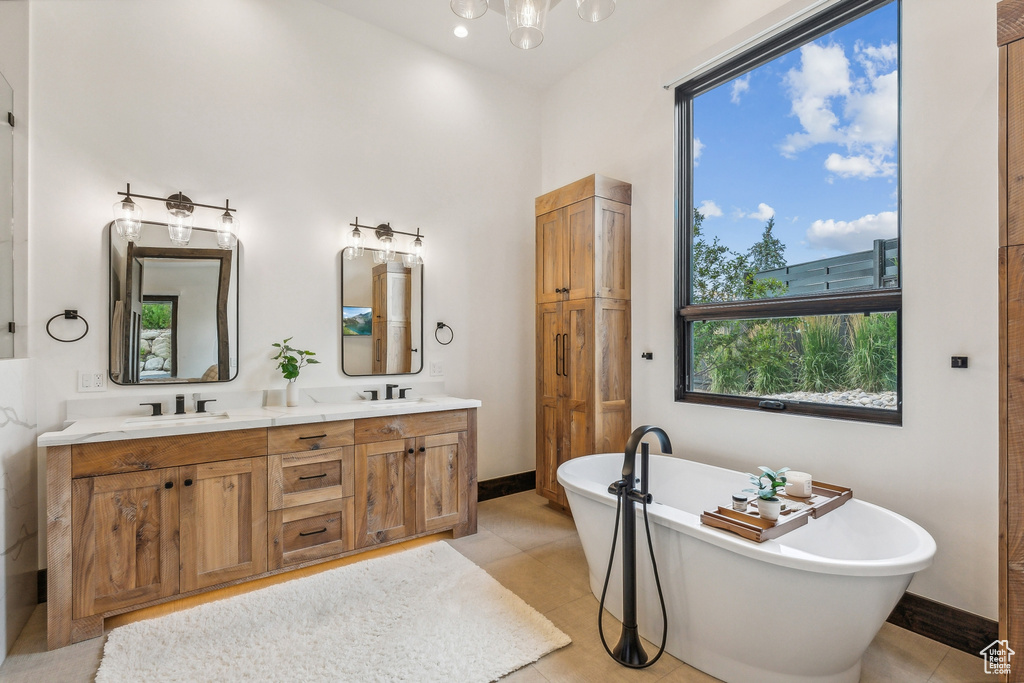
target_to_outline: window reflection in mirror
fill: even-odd
[[[195,228],[188,246],[180,247],[171,245],[165,224],[143,223],[141,237],[135,242],[124,242],[110,229],[110,378],[119,384],[188,383],[229,381],[237,375],[238,244],[231,250],[217,249],[216,231]]]
[[[342,271],[342,370],[348,376],[414,374],[422,371],[422,265],[405,267],[400,252],[394,262],[376,264],[372,250],[366,249],[362,255],[352,260],[341,257]]]
[[[12,358],[14,354],[14,334],[8,329],[8,323],[14,321],[13,270],[14,263],[13,246],[13,128],[9,126],[5,115],[4,120],[0,121],[0,358]],[[0,73],[0,114],[13,111],[13,89]]]

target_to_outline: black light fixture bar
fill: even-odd
[[[226,200],[225,205],[221,206],[198,203],[184,197],[180,191],[168,197],[161,197],[139,194],[130,192],[130,183],[126,187],[127,191],[123,192],[117,192],[118,195],[133,198],[138,198],[152,200],[167,203],[172,202],[178,197],[184,198],[184,203],[190,204],[195,207],[200,207],[224,211],[233,212],[238,209],[228,206],[228,200]]]
[[[374,231],[381,231],[413,237],[425,237],[421,233],[418,227],[416,233],[405,232],[397,230],[391,227],[389,223],[384,223],[377,226],[371,226],[360,224],[358,222],[358,217],[356,217],[355,222],[349,224],[351,227],[364,229]]]

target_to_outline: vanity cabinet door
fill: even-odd
[[[469,494],[465,459],[469,451],[467,431],[422,437],[416,440],[416,504],[417,532],[421,533],[450,528],[464,522],[468,513],[467,498]]]
[[[415,497],[415,463],[416,439],[402,439],[357,445],[355,449],[354,470],[355,491],[356,547],[363,548],[411,536],[416,532]]]
[[[76,619],[173,595],[179,591],[177,532],[178,516],[178,467],[75,479],[72,484],[73,531],[72,535],[73,599],[72,614]]]
[[[262,573],[267,570],[267,458],[263,457],[179,467],[181,480],[180,513],[181,591],[186,592]]]

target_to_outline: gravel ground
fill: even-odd
[[[895,410],[897,398],[896,392],[888,392],[872,393],[856,390],[823,393],[811,392],[796,392],[764,396],[763,398],[776,400],[809,402]]]

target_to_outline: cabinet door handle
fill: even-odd
[[[300,476],[298,480],[308,480],[322,478],[326,477],[328,473],[323,473],[315,475]]]
[[[409,448],[408,451],[409,454],[413,454],[414,452],[414,448]]]
[[[561,334],[555,334],[555,364],[556,376],[562,376],[560,368],[559,350],[561,345],[560,342]]]
[[[375,343],[375,347],[376,351],[375,350],[376,358],[376,362],[380,362],[381,359],[380,354],[380,341],[382,341],[378,338]]]
[[[562,353],[562,376],[568,377],[567,368],[567,342],[568,334],[562,334],[562,346],[563,344]]]
[[[421,447],[417,450],[422,453],[425,452],[425,447]]]
[[[169,481],[164,484],[164,488],[167,489],[172,489],[174,485],[173,482]]]
[[[321,434],[319,435],[307,436],[303,436],[299,437],[300,440],[304,440],[319,439],[326,438],[327,434]]]
[[[191,479],[185,479],[184,482],[184,486],[188,487],[193,485],[193,480]]]
[[[304,532],[300,532],[299,535],[305,537],[303,536],[317,535],[315,534],[325,533],[328,529],[325,527],[315,531]]]

